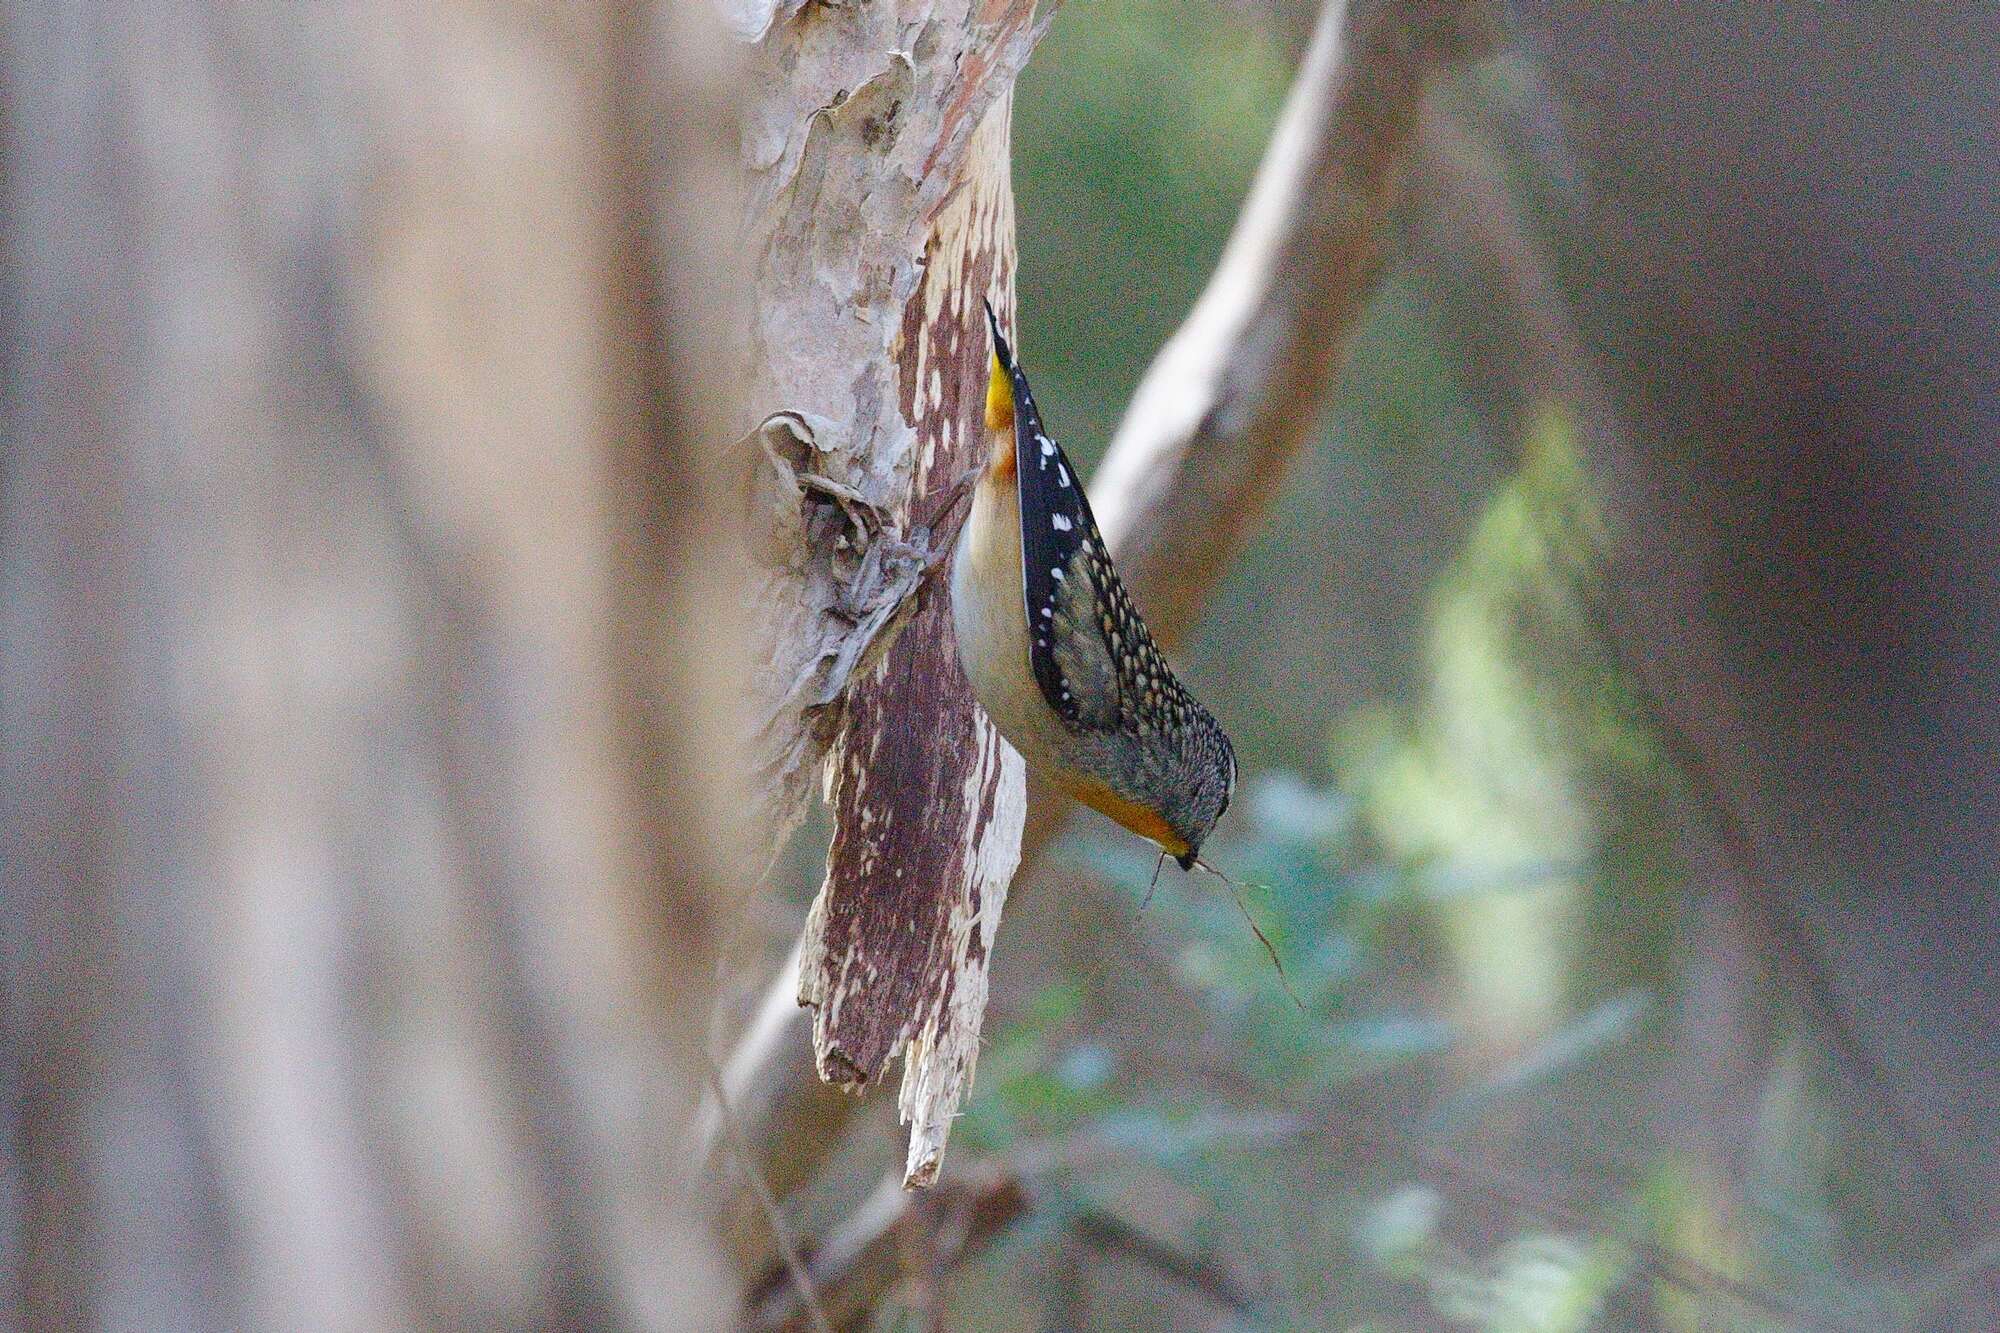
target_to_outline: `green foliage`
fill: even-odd
[[[1603,656],[1592,610],[1606,542],[1602,520],[1576,451],[1571,422],[1552,408],[1526,442],[1521,469],[1490,500],[1458,559],[1437,585],[1431,616],[1429,692],[1422,723],[1381,768],[1369,774],[1369,798],[1377,830],[1404,857],[1453,859],[1473,855],[1488,863],[1581,861],[1595,852],[1595,819],[1588,790],[1606,769],[1643,774],[1657,759],[1621,673]],[[1375,716],[1370,744],[1382,746],[1383,720]]]
[[[1379,866],[1354,860],[1355,806],[1347,796],[1287,777],[1256,782],[1246,793],[1236,833],[1212,845],[1209,854],[1243,884],[1237,891],[1201,875],[1152,887],[1157,862],[1122,833],[1094,831],[1063,846],[1060,856],[1121,890],[1171,957],[1174,975],[1203,1008],[1205,1024],[1272,1105],[1294,1105],[1327,1089],[1440,1050],[1450,1038],[1448,1026],[1428,1014],[1377,1009],[1369,1002],[1377,935],[1409,903],[1409,882]],[[1183,1101],[1173,1112],[1118,1119],[1113,1052],[1093,1042],[1059,1041],[1084,998],[1074,979],[1047,988],[1027,1009],[1000,1028],[982,1062],[977,1092],[960,1134],[989,1150],[1090,1128],[1144,1141],[1168,1157],[1184,1145],[1181,1134],[1201,1113],[1227,1111],[1225,1103],[1202,1107]],[[1246,910],[1271,942],[1306,1013],[1291,1003],[1269,956],[1243,917]]]
[[[1388,1278],[1424,1286],[1433,1310],[1460,1325],[1488,1333],[1579,1333],[1592,1327],[1614,1292],[1630,1278],[1636,1265],[1633,1250],[1606,1230],[1581,1233],[1541,1228],[1523,1229],[1482,1257],[1469,1254],[1442,1234],[1446,1203],[1435,1191],[1410,1185],[1385,1196],[1361,1213],[1355,1228],[1355,1244]]]
[[[1367,769],[1346,771],[1365,799],[1371,827],[1393,855],[1447,881],[1492,886],[1486,893],[1464,894],[1440,919],[1490,1041],[1504,1046],[1561,1022],[1570,1002],[1570,927],[1600,845],[1594,780],[1605,768],[1648,764],[1645,743],[1617,674],[1599,656],[1588,610],[1606,539],[1565,416],[1550,410],[1526,444],[1521,469],[1492,497],[1432,599],[1428,694],[1416,723],[1405,724],[1378,710],[1353,721],[1341,749],[1370,756]]]

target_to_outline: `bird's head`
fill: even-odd
[[[1166,812],[1169,825],[1187,849],[1174,855],[1183,869],[1192,869],[1202,846],[1234,797],[1239,771],[1232,744],[1220,725],[1203,710],[1197,713],[1186,728],[1184,751],[1187,773],[1174,808]]]

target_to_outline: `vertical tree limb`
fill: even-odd
[[[749,330],[753,412],[744,427],[761,422],[774,483],[755,488],[766,584],[765,665],[757,677],[759,795],[773,839],[793,826],[842,724],[841,700],[863,649],[883,625],[876,612],[900,607],[916,585],[920,554],[907,545],[929,451],[939,443],[908,410],[945,411],[952,405],[930,381],[949,367],[925,342],[930,325],[905,329],[910,308],[926,281],[966,282],[971,273],[926,279],[933,233],[950,196],[962,187],[973,133],[1005,99],[1032,43],[1032,0],[935,0],[916,6],[768,6],[745,29],[762,33],[754,49],[758,92],[746,116],[744,152],[750,176],[747,235],[758,299]],[[1011,289],[1011,202],[1004,231],[985,240],[1007,247],[1007,264],[983,255],[984,277]],[[997,162],[1007,186],[1004,116]]]
[[[935,498],[976,459],[987,354],[981,301],[1011,307],[1013,222],[1008,158],[1010,85],[1033,40],[1030,0],[981,5],[827,8],[757,18],[768,81],[747,132],[759,304],[751,329],[768,483],[759,546],[769,564],[758,778],[773,831],[788,826],[824,758],[837,824],[827,876],[806,928],[797,997],[814,1008],[814,1057],[820,1077],[857,1092],[908,1046],[901,1111],[912,1127],[907,1181],[929,1184],[974,1065],[988,958],[1017,853],[1024,795],[1020,762],[975,707],[956,662],[944,585],[921,576],[946,535],[926,532]],[[900,614],[903,629],[884,645],[888,620]]]
[[[905,1181],[916,1186],[934,1181],[952,1117],[971,1083],[986,995],[987,965],[1018,852],[1025,797],[1023,765],[975,704],[957,664],[947,583],[937,578],[917,591],[910,626],[850,694],[831,786],[837,823],[825,883],[806,926],[799,998],[817,1008],[815,1046],[821,1078],[859,1088],[907,1041],[909,1047],[899,1111],[913,1128]],[[975,137],[960,185],[936,223],[919,292],[904,310],[903,412],[918,425],[924,492],[940,491],[976,461],[983,436],[982,414],[988,357],[981,300],[1011,285],[1013,220],[1007,162],[1009,101],[1001,100]]]

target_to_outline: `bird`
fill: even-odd
[[[1153,843],[1188,871],[1234,794],[1239,771],[1233,747],[1223,728],[1171,670],[1116,572],[1078,474],[1060,445],[1045,431],[1028,381],[1001,331],[989,300],[985,310],[992,343],[984,419],[988,439],[985,458],[968,480],[973,498],[951,553],[950,602],[960,664],[980,706],[1028,765],[1064,792]]]

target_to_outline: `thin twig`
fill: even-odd
[[[827,1233],[811,1262],[826,1305],[847,1322],[867,1314],[892,1287],[924,1269],[917,1242],[936,1248],[936,1274],[944,1275],[1030,1207],[1027,1187],[1005,1162],[979,1165],[923,1194],[904,1189],[899,1172],[890,1174],[854,1212]],[[795,1295],[775,1273],[758,1287],[769,1294],[752,1299],[747,1327],[768,1329],[789,1328],[795,1322]]]
[[[788,1225],[743,1136],[724,1089],[720,1070],[712,1054],[703,1048],[703,1063],[711,1095],[715,1098],[718,1118],[731,1154],[748,1181],[759,1203],[790,1281],[816,1333],[833,1333],[832,1326],[819,1300],[812,1278]]]
[[[1634,611],[1612,579],[1580,589],[1601,644],[1626,677],[1632,696],[1670,756],[1672,768],[1689,799],[1710,825],[1710,836],[1742,886],[1751,912],[1766,942],[1770,960],[1789,981],[1810,1023],[1817,1027],[1841,1067],[1865,1099],[1870,1111],[1910,1156],[1947,1230],[1964,1228],[1965,1217],[1948,1185],[1943,1163],[1910,1120],[1905,1102],[1893,1080],[1860,1038],[1839,1002],[1830,974],[1760,855],[1747,821],[1725,797],[1713,767],[1689,731],[1670,712],[1664,700],[1616,634],[1614,614]]]
[[[1910,1292],[1910,1297],[1918,1313],[1926,1313],[1940,1306],[1949,1298],[1971,1283],[2000,1268],[2000,1234],[1992,1234],[1942,1263]]]
[[[1167,859],[1167,853],[1163,848],[1159,853],[1153,873],[1147,889],[1141,900],[1140,909],[1142,913],[1150,904],[1157,888],[1164,865]]]
[[[1257,1311],[1256,1302],[1227,1274],[1214,1265],[1194,1257],[1105,1210],[1090,1207],[1072,1219],[1072,1228],[1080,1239],[1102,1252],[1118,1254],[1165,1274],[1235,1314],[1252,1317]]]

